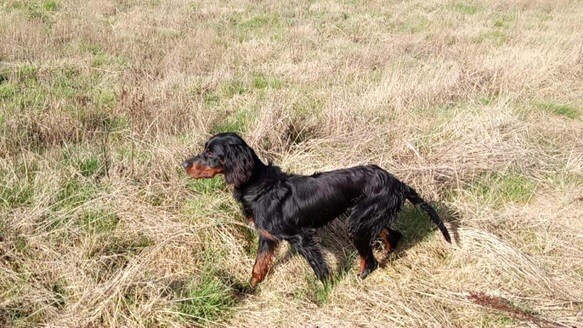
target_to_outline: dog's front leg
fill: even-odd
[[[273,260],[275,249],[278,243],[277,240],[268,239],[263,236],[260,236],[258,250],[256,260],[253,268],[251,281],[250,284],[253,289],[265,278],[271,267]]]

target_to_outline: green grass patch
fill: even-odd
[[[307,270],[307,278],[308,282],[307,286],[308,290],[299,290],[295,297],[298,298],[306,297],[318,306],[322,306],[329,302],[332,293],[337,283],[341,281],[350,273],[354,266],[353,265],[358,255],[358,251],[353,251],[340,263],[340,267],[336,271],[332,272],[333,279],[325,284],[318,279],[311,267]]]
[[[117,103],[117,96],[115,92],[111,89],[100,88],[96,88],[92,90],[91,94],[96,107],[101,108],[113,109]]]
[[[27,250],[29,249],[27,239],[23,236],[17,236],[14,242],[14,246],[16,251],[21,254],[26,254]]]
[[[498,46],[505,44],[509,39],[508,31],[512,26],[516,18],[515,15],[497,15],[493,20],[491,24],[492,28],[482,33],[477,37],[475,41],[479,43],[488,42]]]
[[[494,326],[492,327],[501,326],[513,326],[517,324],[518,322],[511,317],[506,314],[502,313],[498,313],[496,314],[485,314],[484,317],[483,321],[486,325],[487,327]]]
[[[436,228],[435,224],[434,224],[426,213],[414,206],[405,206],[399,216],[395,223],[395,229],[402,233],[402,239],[398,244],[415,244],[425,240],[435,231],[439,234],[441,234]]]
[[[280,26],[281,24],[280,18],[278,14],[272,13],[267,13],[252,17],[243,21],[236,25],[237,29],[250,33],[267,28],[272,29]]]
[[[90,77],[82,73],[79,68],[67,65],[50,72],[50,79],[46,86],[49,87],[46,91],[50,92],[52,96],[62,99],[69,99],[77,95],[85,89],[87,82],[82,80]]]
[[[46,100],[48,96],[47,90],[43,90],[39,83],[38,76],[38,67],[25,64],[17,67],[4,70],[2,74],[4,80],[0,86],[0,105],[4,105],[6,115],[13,115],[18,112],[42,110],[46,108]]]
[[[525,204],[530,200],[536,188],[535,183],[521,175],[509,173],[483,173],[470,187],[470,191],[478,197],[481,202],[487,203],[496,206],[501,206],[507,203],[518,203]]]
[[[46,0],[42,1],[10,1],[5,5],[3,6],[7,11],[18,10],[22,11],[27,18],[34,19],[38,19],[46,23],[51,21],[55,12],[59,10],[59,2],[52,0]]]
[[[210,106],[214,106],[219,105],[223,101],[230,99],[238,95],[246,94],[250,90],[249,85],[242,80],[236,78],[221,83],[216,89],[203,92],[201,91],[203,99],[206,105]],[[194,88],[196,93],[198,88]]]
[[[97,54],[99,55],[95,55],[95,57],[91,60],[90,65],[91,67],[95,67],[97,68],[103,66],[107,61],[107,56],[104,54]]]
[[[15,208],[32,204],[34,199],[34,188],[33,184],[29,182],[16,184],[4,185],[0,186],[0,202],[4,208]]]
[[[40,150],[65,143],[72,144],[102,136],[106,132],[121,130],[128,126],[128,119],[112,111],[117,105],[117,96],[113,89],[103,86],[100,72],[87,72],[69,65],[44,70],[42,75],[39,75],[38,68],[31,65],[20,65],[3,71],[6,79],[0,86],[0,106],[3,110],[1,116],[1,121],[10,121],[14,124],[0,124],[0,135],[4,138],[1,153],[15,154],[25,149]]]
[[[80,45],[79,46],[79,50],[83,52],[87,52],[94,55],[103,54],[104,52],[103,47],[97,44],[82,44]]]
[[[217,94],[213,92],[203,93],[203,99],[206,105],[211,106],[215,106],[219,104],[221,99],[220,95]]]
[[[0,67],[0,84],[3,84],[9,82],[9,73],[7,69]]]
[[[213,214],[209,214],[211,210],[208,205],[205,201],[205,197],[197,197],[190,201],[184,202],[180,210],[180,212],[185,221],[185,222],[192,223],[200,219],[205,220],[207,216],[211,215]]]
[[[154,158],[153,152],[141,149],[137,149],[129,144],[124,147],[113,149],[111,150],[116,154],[112,156],[117,158],[121,161],[126,160],[131,163],[131,167],[129,169],[133,170],[138,168],[140,166],[150,166]],[[176,172],[180,174],[184,174],[184,169],[179,165],[176,166],[177,171]]]
[[[102,162],[103,161],[98,154],[102,150],[95,147],[91,147],[75,145],[70,146],[61,147],[61,152],[62,160],[60,164],[65,167],[70,167],[76,169],[74,170],[84,177],[101,177],[105,175],[105,168]]]
[[[2,184],[0,187],[0,202],[4,208],[10,209],[33,204],[34,197],[34,184],[30,181],[23,181],[19,183]]]
[[[317,278],[311,279],[310,287],[314,288],[314,297],[313,302],[320,306],[321,306],[327,303],[330,295],[333,289],[333,283],[322,284]],[[314,275],[313,270],[309,274]]]
[[[574,187],[583,187],[583,175],[575,172],[566,172],[551,172],[546,175],[546,181],[551,184],[559,187],[563,189],[571,189]]]
[[[30,65],[22,65],[6,72],[7,80],[0,85],[0,103],[5,105],[8,113],[13,115],[19,113],[33,112],[47,109],[49,100],[55,100],[60,102],[64,110],[74,113],[83,112],[86,107],[91,110],[100,109],[110,109],[116,106],[117,97],[113,89],[103,87],[101,82],[102,77],[100,72],[85,72],[76,67],[68,66],[57,67],[46,71],[43,79],[39,79],[38,68]]]
[[[37,66],[25,64],[21,65],[16,68],[16,80],[18,83],[22,83],[26,85],[29,85],[38,81],[38,75],[39,69]]]
[[[478,6],[474,3],[470,2],[464,3],[466,2],[459,2],[454,4],[450,7],[455,11],[461,13],[465,15],[473,15],[477,13],[478,11]]]
[[[508,35],[504,32],[500,30],[492,30],[481,34],[476,40],[476,41],[480,43],[485,42],[489,42],[497,46],[500,46],[504,44],[508,41]]]
[[[247,92],[248,88],[245,83],[241,80],[237,79],[233,79],[225,82],[220,85],[219,90],[220,88],[220,93],[223,97],[228,99],[234,97],[234,96],[243,94]]]
[[[105,66],[111,67],[112,66],[123,66],[127,63],[127,59],[122,56],[116,56],[109,54],[105,51],[101,45],[95,44],[81,44],[76,51],[84,52],[91,55],[90,64],[91,67],[95,67],[97,68]]]
[[[402,20],[395,20],[389,23],[389,25],[394,32],[409,34],[414,34],[429,30],[430,24],[430,20],[423,16],[415,16],[417,17],[412,17],[408,19]]]
[[[0,74],[2,80],[0,83],[0,106],[3,107],[3,117],[10,117],[22,111],[32,111],[46,108],[45,104],[46,102],[47,93],[40,90],[38,80],[38,67],[26,64],[15,67],[3,69]],[[1,132],[5,127],[0,127]]]
[[[95,186],[89,182],[81,180],[75,177],[71,177],[65,181],[62,185],[60,189],[57,193],[56,200],[56,209],[71,209],[81,205],[90,200],[94,197],[96,190]]]
[[[268,25],[273,25],[273,24],[278,22],[278,20],[277,16],[259,15],[260,16],[256,16],[244,21],[237,26],[240,28],[249,30],[258,29]]]
[[[217,277],[213,272],[205,271],[200,276],[185,283],[180,286],[177,291],[179,298],[177,310],[184,318],[195,323],[202,324],[206,324],[224,316],[229,312],[236,303],[236,299],[230,286]]]
[[[116,213],[104,210],[88,210],[82,214],[80,219],[80,223],[84,230],[91,233],[110,233],[114,231],[120,219],[119,218]]]
[[[98,158],[91,157],[89,158],[80,159],[77,163],[77,166],[79,171],[82,175],[86,177],[90,177],[95,175],[102,176],[106,173]]]
[[[488,106],[492,104],[496,99],[496,96],[483,96],[485,97],[480,97],[478,100],[479,103],[484,106]]]
[[[207,90],[198,84],[191,87],[189,93],[190,93],[197,97],[201,96],[204,102],[208,106],[216,106],[234,97],[252,92],[253,90],[278,89],[282,87],[283,83],[277,78],[268,76],[262,73],[255,72],[248,78],[234,78],[230,80],[224,81],[214,88]]]
[[[278,79],[273,77],[269,77],[262,73],[253,73],[249,79],[245,79],[235,78],[221,83],[213,90],[201,90],[201,86],[193,86],[191,93],[198,97],[202,94],[202,98],[205,104],[209,106],[214,106],[218,105],[223,101],[230,99],[236,96],[245,94],[251,92],[252,90],[277,89],[281,88],[282,82]]]
[[[153,246],[156,242],[146,235],[141,234],[137,236],[133,236],[129,238],[125,236],[118,236],[104,235],[102,240],[108,240],[107,245],[100,250],[99,254],[107,256],[109,255],[124,254],[134,254],[142,250],[147,247]]]
[[[9,209],[31,205],[34,200],[36,186],[35,185],[35,177],[37,169],[38,169],[35,163],[16,163],[11,171],[5,170],[0,170],[0,208]]]
[[[268,38],[276,40],[282,40],[285,31],[285,27],[279,14],[275,13],[267,13],[250,17],[244,17],[239,12],[229,17],[228,22],[229,26],[228,29],[233,31],[240,42],[258,38]]]
[[[215,122],[214,123],[211,128],[211,132],[212,134],[224,132],[231,132],[244,133],[247,127],[247,123],[253,118],[254,114],[253,110],[240,109],[224,118]]]
[[[0,100],[5,100],[3,99],[9,100],[13,98],[19,91],[19,88],[15,85],[14,85],[7,83],[4,83],[0,84]]]
[[[211,179],[189,179],[187,183],[187,188],[188,188],[202,194],[206,194],[221,193],[227,191],[227,186],[223,177],[218,176]]]
[[[496,28],[503,29],[507,29],[511,27],[513,23],[516,19],[516,15],[500,15],[495,18],[493,22],[493,26]]]
[[[282,84],[282,83],[279,79],[275,78],[270,78],[265,75],[261,73],[254,73],[252,76],[251,85],[256,89],[264,89],[268,88],[273,89],[277,89],[281,88]]]
[[[536,104],[536,107],[542,110],[553,114],[559,116],[566,117],[571,119],[575,119],[579,118],[581,113],[580,109],[570,105],[564,104],[560,104],[552,102],[544,102]]]

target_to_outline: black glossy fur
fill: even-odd
[[[313,238],[316,229],[325,225],[345,212],[349,213],[347,221],[350,236],[361,258],[360,277],[364,278],[378,266],[371,247],[371,242],[380,235],[390,252],[394,248],[401,234],[389,228],[390,223],[396,218],[406,199],[424,210],[441,231],[447,241],[451,243],[448,231],[432,207],[419,196],[416,191],[376,165],[360,166],[303,176],[285,173],[276,166],[264,164],[242,138],[233,133],[221,133],[210,138],[205,145],[204,152],[182,163],[188,174],[196,178],[209,178],[220,173],[225,175],[227,183],[234,186],[234,196],[242,205],[244,214],[255,226],[260,235],[258,253],[251,282],[253,287],[263,280],[270,268],[275,247],[280,241],[285,240],[293,244],[296,250],[306,258],[320,280],[326,282],[331,276],[331,272],[323,258],[320,248]]]

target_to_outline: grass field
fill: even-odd
[[[294,1],[36,0],[26,1],[0,0],[0,326],[14,327],[544,327],[583,327],[583,2],[560,0]],[[240,291],[249,282],[258,235],[248,227],[223,178],[191,180],[180,167],[181,161],[198,152],[211,133],[237,130],[264,157],[285,169],[301,174],[375,162],[414,187],[435,205],[456,238],[449,246],[425,216],[408,204],[397,224],[406,237],[395,257],[382,258],[382,267],[364,281],[357,279],[358,258],[339,219],[319,234],[338,279],[331,288],[323,288],[304,259],[286,245],[279,248],[272,272],[253,294]]]

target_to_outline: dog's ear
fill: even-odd
[[[228,184],[233,184],[236,188],[240,187],[250,179],[255,166],[255,157],[252,149],[246,145],[236,144],[232,144],[226,147],[224,158],[224,172],[226,180]]]

